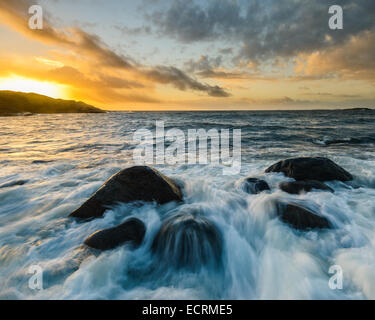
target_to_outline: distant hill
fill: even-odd
[[[49,114],[56,113],[100,113],[105,112],[102,110],[82,102],[79,102],[71,100],[54,99],[46,96],[33,93],[26,93],[10,91],[0,91],[0,115],[4,115],[28,113],[45,113]]]
[[[351,108],[347,109],[343,109],[343,111],[372,111],[375,109],[367,108]]]

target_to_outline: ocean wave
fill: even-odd
[[[323,139],[319,139],[313,142],[319,145],[323,145],[326,146],[343,144],[346,145],[369,144],[374,144],[375,142],[375,138],[373,137],[360,137],[358,138],[354,137],[336,138],[324,137]]]
[[[25,123],[20,124],[20,117],[6,119],[9,130],[15,133],[1,142],[1,148],[9,150],[7,157],[0,155],[0,268],[0,299],[282,299],[375,299],[375,165],[373,148],[365,148],[367,143],[373,143],[371,133],[375,129],[364,122],[356,137],[351,126],[341,128],[344,132],[339,136],[354,137],[364,142],[358,142],[346,137],[343,143],[350,145],[350,149],[326,148],[325,141],[339,140],[329,130],[338,130],[319,121],[326,119],[321,113],[310,113],[298,128],[315,123],[315,130],[297,133],[294,128],[286,128],[284,119],[293,119],[293,113],[276,112],[258,115],[254,117],[253,113],[224,113],[215,122],[215,115],[207,122],[240,124],[247,122],[252,125],[261,118],[265,122],[274,122],[274,131],[258,128],[256,143],[251,142],[252,133],[242,126],[244,138],[241,172],[234,176],[222,176],[222,166],[194,165],[156,166],[161,172],[177,181],[183,188],[184,204],[171,203],[159,206],[152,203],[117,203],[108,207],[103,217],[83,223],[71,219],[67,216],[91,196],[107,179],[120,170],[131,165],[132,134],[143,122],[143,118],[160,116],[168,122],[189,123],[202,121],[200,113],[151,115],[134,113],[93,115],[84,119],[76,114],[62,117],[46,115],[27,118],[28,135],[24,134]],[[216,269],[209,265],[193,272],[160,265],[158,257],[152,254],[152,243],[164,220],[169,216],[186,210],[197,212],[216,226],[222,235],[222,268]],[[281,191],[278,184],[293,180],[280,173],[265,174],[264,170],[277,161],[293,156],[313,156],[328,156],[354,175],[354,181],[346,183],[333,181],[326,183],[335,193],[318,191],[293,195]],[[82,245],[86,238],[98,230],[115,227],[131,216],[144,222],[147,231],[142,245],[134,250],[125,245],[109,251],[100,253],[90,251]],[[277,211],[279,202],[300,204],[332,221],[333,229],[303,232],[289,227],[278,218]],[[272,190],[258,194],[247,194],[241,186],[246,177],[255,177],[266,181]],[[31,265],[40,265],[44,271],[44,291],[31,290],[28,285],[30,277],[28,270]],[[340,265],[344,272],[344,290],[331,290],[327,284],[331,276],[328,269],[333,265]],[[86,127],[79,132],[70,129],[79,127],[78,122],[84,122]],[[37,138],[46,142],[28,144]],[[47,119],[48,127],[43,126]]]

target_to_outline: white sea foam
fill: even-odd
[[[241,173],[235,176],[222,176],[222,167],[192,166],[157,167],[160,171],[182,183],[185,201],[183,209],[197,209],[217,226],[222,233],[224,242],[223,271],[204,269],[194,273],[169,269],[156,272],[154,266],[159,263],[150,251],[152,240],[166,215],[177,208],[177,204],[136,206],[131,204],[117,204],[106,212],[104,218],[82,223],[67,218],[70,212],[82,203],[110,176],[131,163],[128,146],[132,144],[127,135],[113,136],[114,127],[108,123],[102,124],[101,129],[94,125],[98,118],[89,118],[86,131],[81,131],[79,121],[75,116],[69,123],[50,115],[48,121],[33,119],[25,138],[18,136],[23,132],[18,118],[13,125],[18,134],[1,141],[0,148],[13,148],[8,157],[1,156],[0,186],[16,180],[26,180],[25,184],[0,188],[0,299],[212,299],[375,299],[375,162],[372,157],[360,158],[347,151],[341,153],[326,151],[327,155],[355,175],[355,180],[347,184],[336,182],[327,183],[335,189],[335,193],[317,191],[300,195],[289,195],[278,189],[278,183],[289,180],[281,174],[265,174],[263,170],[280,158],[286,158],[285,150],[270,146],[262,157],[252,154],[245,155]],[[134,216],[146,223],[147,231],[143,245],[134,251],[126,245],[94,256],[81,244],[89,235],[97,230],[117,225],[129,216]],[[277,218],[275,202],[280,200],[301,203],[327,217],[335,227],[331,230],[302,232],[291,229]],[[240,183],[247,175],[266,179],[272,190],[258,195],[249,195],[242,190]],[[44,291],[34,291],[28,287],[28,268],[36,263],[44,269]],[[328,271],[331,265],[341,265],[344,275],[343,290],[333,290],[327,285],[331,275]],[[311,142],[311,149],[301,150],[300,155],[316,155],[320,147]],[[40,128],[44,128],[42,143],[33,145]],[[128,119],[136,129],[141,119],[129,114]],[[53,161],[32,164],[31,159]],[[116,121],[115,115],[108,115],[108,121]],[[57,133],[50,128],[61,125]],[[266,158],[271,149],[274,158]],[[124,125],[121,119],[118,129]],[[292,149],[289,154],[296,155]]]

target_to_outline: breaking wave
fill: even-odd
[[[9,151],[0,153],[0,299],[290,299],[375,299],[375,168],[373,140],[358,142],[344,137],[362,137],[375,136],[374,116],[365,122],[351,113],[337,113],[334,118],[341,120],[329,125],[327,118],[332,112],[306,112],[160,113],[115,113],[95,115],[40,115],[2,119],[8,126],[0,126],[8,135],[0,141],[0,149]],[[201,128],[202,118],[209,127],[212,122],[216,127],[224,121],[236,128],[242,128],[242,172],[235,176],[223,176],[221,166],[155,166],[159,170],[183,185],[184,204],[171,203],[159,206],[152,204],[118,204],[108,209],[103,218],[81,223],[68,218],[69,214],[87,199],[111,175],[132,164],[132,133],[140,127],[153,128],[156,119],[184,130],[189,127]],[[164,219],[180,212],[196,212],[201,225],[210,220],[220,233],[221,255],[214,255],[208,259],[220,259],[221,268],[209,263],[189,269],[178,269],[167,263],[151,249]],[[279,183],[291,180],[280,174],[265,174],[263,170],[276,161],[294,156],[327,156],[352,173],[356,177],[351,183],[333,182],[327,183],[335,193],[316,191],[299,195],[289,195],[278,188]],[[97,230],[116,226],[129,217],[136,217],[145,223],[147,231],[142,245],[134,250],[126,245],[107,252],[93,253],[82,245],[85,239]],[[294,230],[276,217],[276,202],[281,201],[299,203],[318,212],[332,222],[334,229],[304,232]],[[241,181],[248,176],[258,177],[267,181],[272,190],[256,195],[248,195],[241,187]],[[32,264],[43,267],[44,291],[32,291],[28,285],[30,275],[27,271]],[[333,290],[327,285],[331,275],[328,268],[333,265],[340,265],[344,273],[344,290]],[[197,238],[193,226],[191,247],[186,248],[186,261],[193,261],[207,250],[191,252],[201,240]],[[333,148],[325,148],[310,141],[316,141],[339,129],[343,138],[324,141]],[[277,131],[266,126],[278,126]]]

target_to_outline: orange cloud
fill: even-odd
[[[121,76],[125,78],[131,76],[139,78],[144,81],[149,82],[165,84],[169,84],[180,90],[189,90],[208,93],[206,94],[216,97],[228,97],[229,95],[222,87],[202,83],[188,75],[184,72],[174,67],[159,66],[150,68],[135,63],[129,58],[116,53],[105,45],[98,36],[87,33],[79,28],[55,29],[47,18],[44,19],[43,30],[30,30],[25,22],[29,20],[28,9],[33,3],[28,0],[12,1],[4,0],[0,0],[0,18],[13,28],[25,35],[43,43],[57,45],[72,50],[78,55],[82,55],[86,59],[91,59],[97,69],[98,65],[104,68],[111,68],[120,70],[124,72]],[[133,88],[130,80],[124,80],[120,81],[120,77],[106,76],[104,85],[115,84],[115,89],[121,83],[121,88],[125,90],[125,82],[128,88]],[[144,101],[154,101],[154,99],[149,98],[145,98]],[[68,69],[62,71],[66,73]]]
[[[374,31],[366,31],[341,44],[309,53],[298,54],[294,76],[291,67],[283,60],[276,60],[269,62],[247,62],[243,66],[239,62],[234,69],[225,69],[219,62],[210,68],[183,71],[173,66],[148,66],[138,63],[130,57],[118,53],[110,48],[96,35],[90,34],[79,28],[55,28],[49,15],[45,13],[44,30],[30,30],[27,23],[29,18],[28,8],[36,2],[29,0],[0,0],[0,21],[25,36],[47,46],[48,50],[45,55],[40,54],[25,61],[23,54],[8,56],[4,52],[0,57],[0,77],[7,77],[13,74],[66,86],[70,98],[82,100],[105,108],[138,107],[158,105],[163,107],[169,105],[177,106],[193,104],[200,106],[205,105],[209,107],[223,106],[230,108],[238,106],[286,106],[309,105],[320,102],[304,100],[294,87],[299,82],[314,80],[337,81],[337,88],[341,79],[367,80],[375,84],[375,40]],[[329,92],[331,97],[339,97],[334,89]],[[355,92],[349,92],[348,97],[358,96]],[[315,97],[329,97],[318,92]],[[200,58],[198,62],[203,65],[204,59]],[[273,68],[277,68],[279,72],[273,73]],[[262,66],[268,72],[263,72]],[[291,72],[286,72],[289,67]]]
[[[314,52],[310,54],[302,54],[298,57],[295,72],[301,75],[313,78],[326,78],[330,76],[336,76],[342,79],[361,80],[368,80],[375,84],[375,31],[366,31],[357,36],[353,36],[349,41],[340,46]]]

